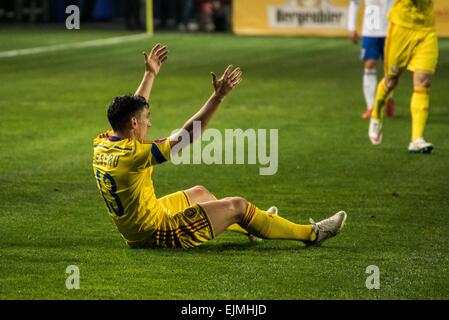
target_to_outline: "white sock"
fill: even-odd
[[[363,90],[366,103],[367,109],[373,108],[375,100],[377,84],[377,69],[366,69],[365,67],[364,71],[363,82]]]

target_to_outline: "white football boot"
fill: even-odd
[[[248,238],[251,243],[255,243],[263,241],[263,239],[257,237],[251,234],[248,234]],[[273,206],[266,210],[266,211],[274,215],[278,215],[278,208],[275,206]]]
[[[341,211],[326,219],[316,222],[312,219],[309,220],[312,225],[313,229],[316,234],[316,239],[313,241],[302,241],[308,246],[317,246],[321,245],[324,241],[329,239],[335,236],[340,232],[344,225],[346,220],[347,216],[346,212]]]
[[[433,145],[432,144],[427,142],[422,138],[419,138],[414,141],[410,142],[409,146],[408,147],[408,151],[411,153],[422,153],[426,154],[431,153],[433,149]]]
[[[271,206],[270,208],[266,210],[268,212],[274,215],[278,215],[278,208],[275,206]]]
[[[371,118],[370,117],[370,121],[368,135],[371,142],[375,145],[379,145],[382,141],[383,134],[382,131],[382,120],[378,120]]]

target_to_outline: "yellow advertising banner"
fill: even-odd
[[[347,34],[348,15],[348,11],[350,0],[233,0],[233,29],[234,33],[244,35],[306,35],[329,36],[343,36]],[[449,37],[449,0],[435,0],[435,10],[437,25],[437,31],[439,36]],[[359,17],[362,11],[360,9]]]

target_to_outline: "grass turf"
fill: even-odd
[[[427,136],[437,147],[433,155],[409,155],[406,150],[410,133],[409,101],[412,87],[409,74],[405,75],[395,94],[398,117],[385,120],[383,145],[370,146],[367,136],[367,122],[360,119],[364,104],[361,89],[362,66],[357,60],[358,48],[344,39],[261,37],[236,37],[228,35],[176,35],[166,34],[144,41],[108,46],[0,59],[0,143],[3,150],[0,163],[0,299],[406,299],[449,299],[448,177],[449,167],[448,117],[449,41],[441,40],[439,67],[432,90]],[[151,138],[161,137],[177,127],[201,105],[211,92],[209,71],[221,72],[229,62],[244,69],[244,81],[226,100],[211,124],[214,128],[279,128],[279,170],[275,176],[260,176],[256,165],[163,165],[155,170],[154,178],[157,194],[162,195],[198,184],[205,185],[219,197],[240,195],[264,208],[276,203],[282,216],[304,224],[310,216],[319,220],[341,209],[348,211],[347,225],[341,235],[318,248],[308,249],[293,241],[268,241],[252,246],[242,235],[227,233],[194,250],[130,250],[121,240],[96,188],[91,167],[91,138],[107,127],[106,108],[113,96],[133,92],[141,79],[143,69],[141,52],[157,41],[169,44],[171,54],[156,82],[151,99],[153,128],[149,131]],[[99,38],[100,33],[49,31],[38,35],[34,32],[13,29],[0,34],[1,50]],[[79,265],[81,274],[81,290],[67,290],[65,286],[67,265]],[[381,273],[381,287],[378,291],[365,289],[366,267],[377,264]],[[109,32],[104,37],[124,34]]]

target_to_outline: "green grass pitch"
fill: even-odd
[[[449,101],[449,40],[440,40],[440,62],[431,93],[431,107],[426,136],[436,147],[433,155],[410,155],[406,152],[410,133],[409,102],[412,90],[410,75],[405,74],[396,92],[397,118],[385,120],[383,145],[372,147],[367,136],[367,122],[360,119],[364,104],[361,88],[362,69],[358,57],[358,48],[345,39],[331,39],[280,37],[236,37],[229,35],[181,35],[163,34],[146,41],[0,59],[0,265],[0,299],[419,299],[449,299]],[[210,126],[216,128],[279,128],[279,170],[275,176],[259,176],[257,165],[163,165],[156,169],[153,178],[159,196],[199,184],[206,186],[219,197],[240,195],[264,208],[274,204],[279,207],[281,215],[300,223],[307,223],[309,217],[321,219],[341,209],[348,212],[347,224],[342,233],[319,248],[307,249],[293,241],[266,241],[252,246],[242,235],[228,233],[194,250],[131,250],[125,245],[107,213],[96,187],[91,168],[92,138],[107,127],[106,109],[113,96],[133,92],[142,78],[143,67],[142,50],[149,50],[158,40],[170,46],[170,57],[156,81],[151,99],[152,123],[150,138],[161,137],[182,124],[207,98],[211,92],[210,71],[221,72],[229,62],[244,70],[244,82],[226,99]],[[43,32],[11,29],[0,33],[0,51],[117,36],[124,32],[49,31]],[[81,290],[66,290],[67,265],[80,266]],[[365,286],[369,264],[380,268],[380,290],[368,290]]]

